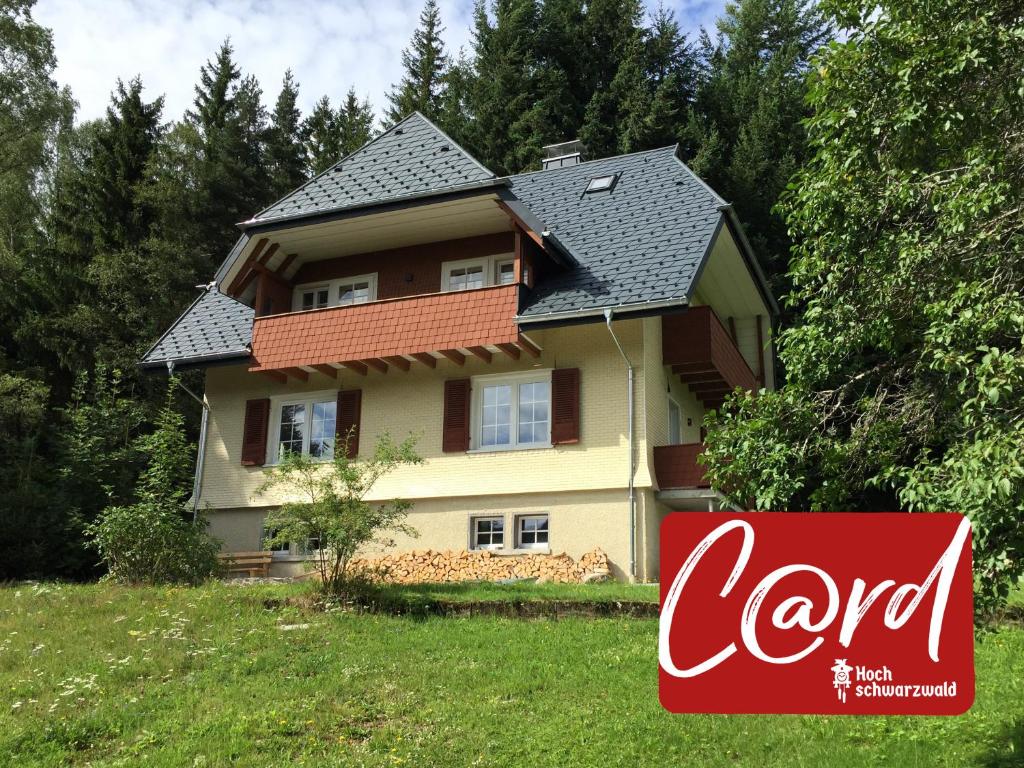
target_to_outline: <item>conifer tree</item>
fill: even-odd
[[[298,88],[291,71],[286,70],[281,90],[277,98],[267,134],[267,159],[273,195],[279,197],[301,185],[306,178],[306,167],[305,150],[303,144],[303,125],[300,111],[297,105]]]
[[[419,26],[414,32],[409,46],[402,51],[401,57],[404,72],[401,80],[388,95],[389,106],[385,113],[387,124],[392,125],[417,110],[431,120],[438,120],[443,102],[446,75],[450,64],[450,58],[445,52],[444,44],[441,36],[444,30],[436,0],[427,0],[419,18]]]
[[[719,20],[716,40],[704,39],[703,49],[705,73],[697,93],[696,112],[704,118],[697,141],[703,145],[714,143],[715,152],[705,152],[695,168],[717,191],[734,204],[754,248],[780,296],[789,290],[784,278],[790,243],[783,221],[771,211],[795,171],[807,155],[803,118],[807,117],[805,76],[810,60],[831,33],[816,6],[808,0],[741,0],[727,5],[725,15]]]
[[[360,102],[353,87],[347,92],[345,100],[338,112],[340,126],[339,145],[340,153],[338,159],[354,152],[370,140],[373,136],[374,112],[367,98]]]
[[[318,100],[304,123],[305,150],[309,171],[313,175],[319,174],[341,159],[341,123],[338,115],[331,106],[329,98],[325,95]]]

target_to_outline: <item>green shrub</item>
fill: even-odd
[[[380,437],[372,455],[364,460],[349,460],[342,445],[337,446],[334,458],[329,462],[316,461],[299,454],[289,454],[270,473],[260,492],[282,485],[302,499],[288,502],[267,515],[265,527],[275,533],[266,540],[269,546],[294,542],[318,542],[312,561],[325,591],[336,594],[351,591],[361,579],[350,568],[351,562],[362,547],[372,544],[385,548],[393,544],[387,533],[401,533],[414,536],[418,533],[404,522],[411,503],[400,499],[370,503],[364,500],[379,478],[401,465],[422,463],[422,459],[414,452],[415,438],[410,436],[398,444],[386,433]]]
[[[136,487],[137,501],[132,504],[107,507],[87,530],[93,547],[98,551],[112,578],[123,583],[198,583],[217,573],[219,542],[207,534],[205,519],[200,516],[190,521],[191,513],[186,509],[192,460],[192,450],[184,435],[183,418],[172,409],[170,397],[158,416],[156,431],[137,440],[140,453],[148,458],[147,465],[140,475]]]

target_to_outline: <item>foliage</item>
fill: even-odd
[[[184,433],[182,417],[173,408],[169,392],[167,405],[158,414],[155,431],[138,439],[138,449],[148,460],[137,480],[135,503],[107,507],[87,529],[95,547],[113,579],[127,584],[198,583],[217,572],[219,543],[205,532],[206,521],[198,516],[192,521],[188,520],[185,504],[191,485],[192,450]]]
[[[829,45],[813,72],[808,130],[815,153],[788,190],[782,208],[795,243],[792,304],[803,308],[798,325],[782,332],[778,345],[790,379],[783,391],[736,402],[708,426],[709,478],[739,499],[778,509],[949,510],[966,512],[974,524],[975,570],[979,577],[976,603],[983,610],[999,602],[1024,570],[1024,214],[1024,81],[1016,64],[1024,57],[1024,25],[1015,4],[899,1],[881,5],[838,0],[825,6],[836,22],[851,29],[846,41]]]
[[[337,593],[344,590],[353,575],[349,565],[359,550],[369,545],[387,547],[393,544],[386,534],[395,533],[416,536],[416,531],[404,522],[412,503],[398,499],[381,502],[370,502],[366,499],[379,479],[402,465],[418,464],[423,461],[415,452],[415,438],[411,436],[397,444],[386,432],[379,438],[372,456],[365,460],[352,460],[339,448],[330,462],[321,462],[301,454],[290,454],[270,471],[260,493],[282,486],[301,500],[285,502],[267,515],[263,526],[271,532],[267,545],[314,542],[316,550],[313,562],[325,591]]]

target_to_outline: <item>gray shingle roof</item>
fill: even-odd
[[[495,179],[495,175],[483,166],[420,113],[415,112],[361,148],[255,216],[251,223],[319,214],[348,208],[382,203],[426,192],[438,192]]]
[[[180,365],[192,363],[209,362],[215,358],[248,357],[254,316],[253,309],[215,290],[207,290],[185,311],[144,356],[141,362],[142,367],[163,367],[169,359]]]
[[[548,314],[688,298],[698,270],[723,216],[720,207],[726,204],[676,158],[674,146],[511,177],[511,190],[579,262],[576,268],[546,280],[534,290],[521,314],[524,319]],[[590,178],[618,173],[618,178],[612,191],[585,193]]]

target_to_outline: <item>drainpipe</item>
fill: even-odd
[[[609,308],[604,311],[607,328],[626,365],[627,373],[627,396],[628,418],[627,422],[629,453],[628,497],[630,533],[630,575],[635,581],[636,575],[636,505],[634,479],[636,469],[634,439],[634,401],[635,397],[634,374],[634,368],[616,336],[612,328],[613,310]]]
[[[193,524],[198,518],[199,498],[204,462],[209,415],[210,409],[205,400],[194,393],[179,380],[173,379],[174,369],[174,361],[167,361],[168,374],[175,383],[202,406],[202,414],[193,492]]]

